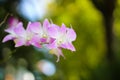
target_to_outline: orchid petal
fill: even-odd
[[[8,36],[5,36],[2,42],[6,42],[15,38],[11,35],[6,35]]]
[[[15,44],[15,47],[19,47],[25,45],[25,40],[23,39],[16,39],[14,40]]]
[[[66,44],[62,44],[59,46],[65,49],[67,48],[67,45]]]
[[[75,40],[76,39],[76,35],[75,31],[71,28],[70,30],[68,27],[67,32],[67,36],[70,42]]]
[[[43,26],[46,30],[48,28],[50,24],[48,20],[49,19],[45,19],[43,23]]]
[[[31,39],[30,41],[33,42],[40,42],[40,37],[38,35],[34,35]]]
[[[57,48],[58,54],[58,58],[56,62],[59,62],[60,58],[59,60],[59,56],[62,56],[65,60],[65,58],[63,54],[61,49],[59,48]]]
[[[40,40],[42,43],[46,43],[47,42],[47,38],[42,38]]]
[[[20,21],[16,18],[12,16],[8,19],[8,22],[9,28],[12,27],[16,26],[19,22]]]
[[[35,33],[40,33],[41,27],[41,23],[39,22],[32,22],[34,23],[29,22],[26,30],[29,31],[31,31]]]
[[[43,47],[39,44],[41,43],[35,42],[34,41],[31,45],[35,46],[35,47],[39,48]]]
[[[48,31],[49,36],[53,38],[59,37],[58,36],[59,32],[58,34],[59,27],[57,25],[53,24],[52,24]]]
[[[72,51],[76,51],[75,48],[72,43],[67,43],[66,46],[66,48]]]
[[[4,32],[11,33],[11,34],[15,32],[13,31],[15,27],[14,25],[14,27],[10,27],[4,30],[6,31]]]
[[[66,33],[67,28],[66,28],[65,24],[62,24],[61,29],[60,27],[61,33]]]
[[[41,48],[40,41],[40,40],[39,36],[32,36],[34,37],[30,40],[30,44],[36,47]]]
[[[47,46],[49,49],[53,49],[57,48],[57,44],[55,40],[53,43],[47,45]]]
[[[59,62],[60,58],[60,56],[64,57],[65,58],[63,54],[61,49],[59,48],[54,48],[56,49],[52,49],[49,51],[52,55],[53,54],[57,56],[57,58],[56,62]]]
[[[48,38],[49,45],[50,44],[52,43],[56,40],[53,38]]]
[[[19,36],[24,37],[26,33],[26,32],[24,28],[22,23],[20,21],[20,24],[19,22],[14,30],[15,33]]]

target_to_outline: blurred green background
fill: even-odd
[[[38,76],[41,78],[37,79],[37,78],[34,80],[111,80],[111,75],[110,70],[107,64],[106,57],[106,50],[105,33],[104,22],[102,14],[93,4],[91,0],[57,0],[52,3],[48,5],[47,9],[47,13],[44,17],[40,18],[41,23],[46,17],[54,23],[60,25],[64,22],[70,28],[72,24],[73,29],[75,30],[77,35],[77,39],[73,43],[76,49],[76,52],[72,52],[68,50],[63,50],[63,52],[66,58],[61,57],[59,62],[57,64],[56,60],[56,56],[49,54],[43,52],[45,51],[38,50],[31,46],[30,47],[26,47],[14,48],[14,44],[11,40],[6,43],[2,43],[2,39],[6,34],[4,31],[7,25],[7,21],[4,22],[0,27],[0,58],[0,70],[4,70],[0,72],[0,74],[1,80],[14,80],[12,79],[5,79],[5,75],[8,73],[14,73],[14,70],[9,71],[9,69],[7,72],[6,66],[12,65],[15,70],[17,70],[21,65],[25,67],[27,71],[28,70],[34,74],[34,76]],[[115,48],[115,57],[117,60],[118,64],[120,63],[120,48],[119,50],[120,44],[120,0],[117,0],[116,7],[114,11],[114,24],[113,28],[114,36],[115,44],[114,42]],[[12,6],[13,2],[15,7],[17,5],[19,4],[15,3],[15,0],[8,5],[6,4],[9,4],[1,1],[0,14],[0,21],[1,23],[4,19],[7,13],[9,13],[16,17],[22,21],[23,21],[26,25],[29,20],[24,17],[24,16],[20,15],[18,11]],[[36,63],[42,59],[47,60],[51,62],[55,65],[56,69],[56,70],[55,74],[51,76],[47,76],[40,72],[36,69]],[[21,58],[24,59],[21,63],[19,61]],[[118,72],[118,75],[120,75],[120,72]],[[115,65],[115,66],[119,66],[117,65]],[[34,73],[36,72],[37,74]],[[3,73],[4,75],[1,74]]]

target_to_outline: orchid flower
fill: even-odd
[[[35,22],[33,23],[29,22],[26,30],[26,39],[29,45],[31,44],[32,45],[36,47],[41,48],[41,45],[39,36],[37,35],[33,32],[32,33],[32,29],[36,29],[34,28],[39,25],[36,25],[40,22]]]
[[[9,21],[9,25],[8,29],[5,30],[5,32],[10,33],[4,37],[3,42],[10,41],[8,40],[13,40],[15,43],[15,47],[26,46],[32,45],[39,48],[44,47],[41,45],[45,45],[48,48],[50,53],[56,55],[57,57],[57,63],[59,60],[60,56],[61,56],[65,57],[64,56],[62,52],[62,48],[71,50],[72,51],[76,51],[74,45],[72,43],[76,38],[76,34],[74,30],[72,28],[68,28],[64,25],[66,24],[62,24],[60,28],[58,25],[51,23],[46,19],[44,21],[42,25],[41,24],[40,22],[29,22],[26,29],[24,29],[23,24],[24,23],[20,22],[16,19],[12,19]]]
[[[8,28],[4,30],[6,31],[4,32],[11,33],[9,35],[5,36],[5,39],[4,37],[3,42],[5,42],[11,40],[12,40],[17,36],[14,32],[14,28],[20,25],[21,24],[18,20],[17,18],[11,17],[8,19]]]
[[[32,44],[33,45],[37,47],[42,47],[40,45],[36,43],[36,41],[32,39],[34,35],[35,34],[31,32],[29,28],[30,23],[29,25],[28,23],[28,26],[26,30],[24,29],[23,24],[24,23],[20,22],[15,26],[11,27],[5,30],[5,31],[9,33],[3,40],[3,42],[10,41],[8,40],[13,40],[15,43],[16,44],[15,47],[23,46],[24,45],[28,46]]]
[[[31,25],[33,24],[30,22],[29,22],[26,30],[23,28],[23,26],[19,26],[19,27],[15,28],[15,30],[14,30],[16,34],[19,35],[19,38],[18,38],[16,43],[18,43],[16,44],[17,46],[16,47],[21,46],[21,45],[26,45],[26,46],[32,45],[39,48],[41,48],[41,46],[39,42],[39,38],[38,37],[36,37],[36,35],[31,31]],[[34,26],[32,26],[33,28]],[[18,44],[18,45],[17,44]]]
[[[43,23],[43,24],[42,26],[40,22],[35,22],[31,24],[30,29],[32,32],[36,34],[36,37],[39,37],[41,43],[48,43],[46,44],[53,42],[54,39],[50,37],[49,36],[48,32],[50,25],[49,21],[46,19],[45,19]]]
[[[8,40],[13,40],[17,38],[18,38],[18,36],[15,32],[14,29],[20,26],[22,26],[22,23],[20,21],[19,23],[13,26],[12,25],[8,27],[10,28],[6,29],[5,28],[5,32],[10,33],[8,35],[4,37],[3,42],[10,41]]]
[[[52,24],[50,28],[49,29],[49,36],[55,39],[51,44],[48,44],[48,48],[50,49],[50,53],[51,53],[57,56],[57,63],[59,60],[60,56],[63,56],[64,58],[64,56],[61,49],[62,48],[68,49],[72,51],[75,51],[75,49],[72,43],[72,40],[73,42],[76,38],[76,34],[75,31],[71,28],[66,28],[66,27],[63,23],[61,27],[57,26],[59,25]]]
[[[75,49],[72,43],[72,40],[73,42],[76,38],[76,34],[75,31],[71,28],[66,28],[66,27],[63,23],[61,27],[57,26],[58,25],[53,24],[49,30],[49,33],[50,37],[54,38],[56,40],[54,42],[47,46],[51,49],[60,47],[63,48],[68,49],[72,51],[75,51]]]

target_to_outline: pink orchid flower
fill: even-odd
[[[49,33],[50,37],[54,38],[56,40],[54,42],[47,46],[51,49],[60,47],[63,48],[68,49],[72,51],[75,51],[75,49],[72,43],[76,38],[76,34],[74,30],[71,28],[66,28],[66,27],[63,23],[61,27],[57,26],[58,25],[53,24],[51,28],[49,29]]]
[[[23,43],[23,45],[26,45],[26,46],[32,45],[39,48],[43,47],[41,46],[40,39],[38,35],[36,35],[34,32],[32,32],[33,29],[35,29],[36,26],[38,26],[38,23],[40,24],[39,22],[34,22],[34,23],[29,22],[26,30],[22,26],[15,29],[16,34],[19,35],[21,39],[17,39],[20,40],[19,42],[20,42],[20,44]],[[23,39],[21,40],[21,39]],[[19,43],[18,44],[19,44]]]
[[[15,43],[15,47],[17,47],[25,45],[26,46],[33,45],[40,48],[42,46],[39,44],[37,44],[36,40],[34,38],[34,33],[32,33],[29,27],[30,27],[30,22],[28,25],[26,30],[24,29],[23,24],[24,23],[20,22],[15,26],[14,26],[11,28],[6,29],[5,31],[9,33],[3,40],[3,42],[10,41],[8,40],[13,40]]]
[[[43,23],[43,24],[42,26],[40,22],[33,22],[30,27],[30,29],[35,35],[36,33],[36,38],[39,38],[40,41],[39,42],[43,43],[41,44],[45,44],[48,43],[46,44],[53,42],[54,39],[50,37],[49,36],[48,31],[50,27],[50,24],[48,20],[46,18]]]
[[[22,26],[22,23],[20,21],[19,23],[13,26],[14,25],[9,26],[9,28],[4,30],[6,31],[4,32],[10,33],[6,36],[5,36],[2,42],[7,42],[5,41],[13,40],[19,36],[15,33],[14,29],[17,27]]]
[[[17,38],[17,36],[14,31],[14,28],[20,25],[21,24],[18,20],[18,19],[11,16],[8,20],[8,27],[9,28],[5,29],[5,32],[11,33],[9,35],[5,36],[5,39],[4,37],[3,42],[5,42],[11,40],[13,40],[16,36]]]
[[[51,51],[48,51],[52,54],[56,55],[57,57],[57,63],[59,60],[60,56],[61,56],[65,57],[64,56],[62,52],[62,48],[71,50],[72,51],[76,51],[74,45],[71,43],[76,40],[76,35],[75,31],[71,28],[67,28],[64,23],[63,25],[62,23],[62,25],[60,28],[58,25],[51,23],[46,19],[44,21],[42,25],[41,24],[40,22],[29,22],[26,29],[24,29],[23,24],[22,22],[18,22],[18,20],[16,19],[11,19],[9,23],[9,25],[8,29],[4,30],[9,34],[4,37],[3,42],[10,41],[8,40],[13,40],[15,43],[15,47],[19,47],[24,45],[25,46],[33,45],[34,46],[40,48],[41,48],[43,44],[44,45]]]
[[[72,43],[76,38],[76,34],[74,30],[71,28],[66,28],[66,27],[63,23],[61,27],[57,26],[59,25],[52,24],[50,28],[49,29],[49,36],[55,39],[50,45],[49,43],[47,47],[50,49],[50,53],[51,53],[57,56],[57,63],[59,60],[60,56],[64,57],[64,56],[61,49],[62,48],[68,49],[72,51],[75,51],[75,49]]]

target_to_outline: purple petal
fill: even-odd
[[[67,28],[66,28],[65,24],[62,24],[61,29],[61,33],[66,33]]]
[[[5,32],[12,33],[14,32],[14,28],[16,28],[19,23],[18,19],[11,17],[9,21],[8,19],[8,25],[9,23],[7,30],[6,28]]]
[[[67,44],[62,44],[59,46],[65,49],[67,48]]]
[[[53,38],[48,38],[49,45],[50,44],[52,43],[56,40]]]
[[[48,28],[50,24],[48,20],[49,19],[45,19],[43,23],[43,26],[46,30]]]
[[[19,23],[19,20],[16,18],[12,16],[8,19],[8,23],[9,27],[13,27]]]
[[[41,29],[41,23],[39,22],[32,22],[34,23],[29,22],[26,30],[29,31],[31,31],[35,33],[40,33]]]
[[[42,43],[46,43],[47,42],[47,38],[42,38],[40,40]]]
[[[76,35],[75,31],[71,28],[69,29],[68,27],[67,32],[67,36],[70,42],[75,40],[76,39]]]
[[[66,48],[72,51],[76,51],[75,48],[72,43],[67,43],[66,46]]]
[[[36,42],[32,42],[34,43],[30,44],[38,48],[42,48],[43,47],[39,44],[41,43]]]
[[[5,36],[2,42],[6,42],[15,38],[11,35],[6,35],[8,36]]]
[[[36,47],[40,48],[43,47],[39,44],[42,43],[40,41],[40,37],[39,36],[35,36],[30,40],[30,44]]]
[[[30,41],[33,42],[40,42],[40,37],[38,35],[34,35]]]
[[[25,46],[30,46],[31,45],[30,41],[26,41]]]
[[[14,27],[10,27],[6,29],[5,28],[5,32],[11,33],[11,35],[14,31],[15,25]]]
[[[48,35],[53,38],[54,38],[58,37],[59,33],[58,33],[60,28],[56,25],[54,24],[52,24],[48,31]]]
[[[25,40],[23,39],[16,39],[14,40],[15,44],[15,47],[19,47],[25,45]]]
[[[23,26],[22,22],[21,22],[19,23],[18,23],[15,29],[14,30],[14,31],[17,35],[22,37],[25,36],[26,32]]]
[[[47,45],[47,46],[49,49],[53,49],[57,48],[57,44],[55,40],[53,43]]]

